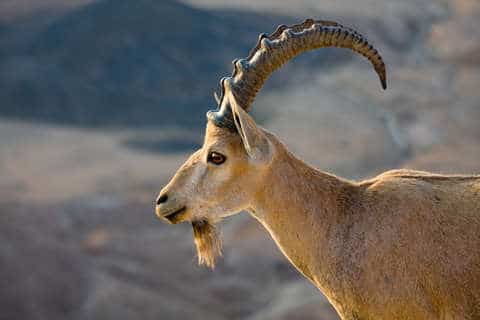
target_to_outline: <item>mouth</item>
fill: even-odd
[[[181,222],[179,220],[180,216],[186,209],[186,207],[185,206],[178,209],[163,216],[163,218],[167,219],[169,222],[173,224]]]

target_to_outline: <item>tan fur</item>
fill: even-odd
[[[480,176],[446,176],[417,171],[397,170],[386,172],[375,178],[357,183],[316,170],[295,157],[270,133],[257,127],[248,115],[236,110],[243,125],[237,124],[241,135],[208,123],[204,146],[187,161],[161,193],[169,195],[169,200],[157,206],[157,214],[161,217],[175,208],[185,206],[186,210],[172,222],[209,220],[214,221],[243,210],[248,210],[269,232],[281,250],[293,265],[324,293],[343,319],[480,319]],[[228,157],[224,165],[216,166],[206,163],[206,156],[212,148]],[[250,139],[247,153],[245,139]]]
[[[192,226],[195,244],[197,249],[198,255],[198,262],[200,265],[204,264],[213,269],[215,266],[215,261],[217,256],[221,256],[222,248],[222,243],[220,238],[214,225],[207,220],[200,220],[198,221],[192,221]]]

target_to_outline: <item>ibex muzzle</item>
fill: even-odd
[[[191,156],[162,190],[156,202],[156,214],[170,223],[191,222],[200,263],[213,267],[217,256],[221,254],[221,243],[214,226],[222,218],[246,209],[266,228],[289,261],[325,294],[343,319],[480,319],[480,176],[447,176],[408,170],[389,171],[371,180],[354,182],[314,169],[292,155],[274,135],[259,127],[248,113],[254,98],[270,74],[292,58],[305,51],[325,47],[342,47],[351,49],[369,59],[380,78],[382,87],[386,88],[385,66],[378,52],[358,33],[334,22],[309,20],[291,27],[281,26],[271,35],[261,35],[258,43],[247,58],[234,61],[233,76],[221,80],[222,93],[218,100],[218,110],[207,112],[208,122],[203,146]]]

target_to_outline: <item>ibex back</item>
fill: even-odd
[[[314,169],[292,155],[274,135],[257,126],[248,112],[256,94],[270,74],[290,59],[304,51],[329,46],[349,48],[369,59],[380,77],[382,85],[386,89],[385,66],[378,52],[357,32],[333,22],[308,20],[292,27],[281,26],[271,35],[262,35],[247,59],[235,60],[233,77],[221,79],[222,95],[218,98],[219,110],[209,112],[204,145],[189,158],[159,195],[156,208],[157,215],[170,223],[191,222],[200,262],[212,267],[221,251],[221,243],[216,234],[214,224],[222,218],[245,210],[250,212],[269,232],[289,261],[324,293],[343,319],[480,319],[480,176],[447,176],[408,170],[389,171],[373,179],[357,183]]]

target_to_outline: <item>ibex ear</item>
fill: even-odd
[[[267,162],[271,159],[272,147],[270,142],[262,130],[260,130],[251,116],[242,108],[236,103],[233,100],[230,104],[232,111],[233,119],[238,132],[241,137],[244,146],[247,153],[252,160],[262,162]]]

